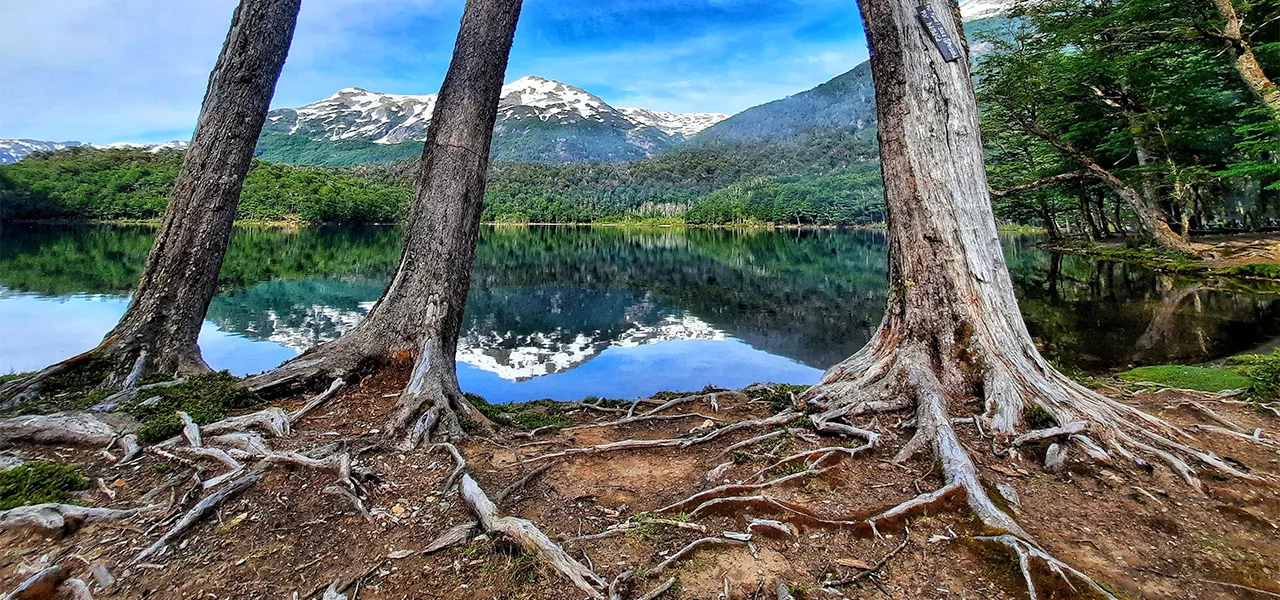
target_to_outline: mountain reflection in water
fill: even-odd
[[[632,397],[665,389],[744,386],[754,381],[815,382],[822,371],[866,343],[885,310],[885,235],[874,231],[753,231],[540,227],[486,227],[482,233],[458,356],[463,388],[500,402],[540,398],[573,399],[589,396]],[[1276,296],[1252,291],[1216,290],[1130,266],[1045,253],[1026,237],[1005,239],[1006,255],[1029,330],[1052,359],[1067,367],[1094,371],[1161,362],[1198,362],[1250,349],[1280,335]],[[399,232],[394,228],[237,229],[221,275],[221,290],[211,304],[200,343],[210,364],[239,374],[262,371],[355,325],[378,297],[399,256]],[[122,313],[151,241],[152,230],[142,227],[80,226],[72,227],[6,227],[0,253],[0,372],[31,370],[93,346]]]

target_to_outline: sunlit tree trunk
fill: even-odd
[[[503,79],[521,7],[521,0],[468,0],[451,62],[437,101],[417,178],[417,191],[407,223],[401,260],[390,284],[364,321],[341,338],[313,349],[277,369],[246,381],[248,388],[266,392],[336,377],[349,377],[356,371],[401,363],[412,364],[410,381],[399,399],[388,429],[393,436],[413,427],[418,437],[438,432],[443,438],[463,436],[462,422],[488,423],[461,394],[456,375],[456,350],[478,237],[490,148]]]
[[[1222,32],[1211,34],[1224,41],[1236,70],[1244,83],[1270,111],[1273,119],[1280,119],[1280,91],[1265,73],[1255,55],[1251,44],[1243,35],[1243,20],[1237,11],[1233,0],[1212,0],[1215,10],[1223,22]]]
[[[208,371],[196,341],[213,294],[235,218],[242,185],[253,158],[253,152],[290,45],[301,0],[243,0],[233,14],[229,32],[211,75],[196,128],[151,250],[126,313],[97,348],[0,389],[0,398],[35,395],[47,377],[93,364],[96,370],[106,365],[110,372],[102,387],[131,386],[142,375],[155,372],[167,374]]]

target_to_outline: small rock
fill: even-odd
[[[997,490],[1002,497],[1012,505],[1020,507],[1021,505],[1020,498],[1015,488],[1010,484],[1003,482],[996,483]]]
[[[742,541],[749,541],[752,539],[752,535],[749,533],[734,532],[726,531],[722,533],[723,537],[733,540]]]
[[[109,590],[115,585],[116,579],[111,575],[103,564],[97,563],[89,567],[88,571],[93,578],[100,590]]]
[[[386,557],[393,560],[398,560],[412,556],[415,552],[412,550],[398,550],[390,552]]]
[[[403,514],[406,512],[406,508],[401,505],[397,504],[392,507],[391,511],[394,515],[398,516]]]
[[[1065,447],[1057,443],[1053,443],[1048,448],[1046,452],[1044,469],[1048,472],[1053,473],[1059,473],[1063,471],[1066,465],[1067,453]]]

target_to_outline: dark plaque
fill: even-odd
[[[942,57],[947,62],[955,62],[961,58],[961,50],[931,6],[919,6],[917,10],[919,18],[930,35]]]

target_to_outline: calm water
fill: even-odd
[[[483,232],[457,361],[462,388],[496,401],[597,396],[632,397],[665,389],[696,389],[708,385],[739,387],[758,381],[813,383],[824,369],[864,345],[882,315],[885,298],[885,241],[881,232],[767,232],[628,230],[608,228],[497,228]],[[1028,326],[1049,356],[1067,366],[1096,371],[1147,363],[1203,361],[1255,348],[1280,336],[1280,296],[1212,290],[1141,269],[1075,257],[1060,258],[1035,249],[1031,238],[1008,239],[1004,244]],[[207,362],[240,375],[265,370],[354,325],[378,297],[398,257],[398,230],[311,228],[297,231],[246,229],[236,231],[200,341]],[[32,370],[92,347],[122,314],[153,235],[148,228],[80,226],[76,227],[6,227],[0,234],[0,372]]]

